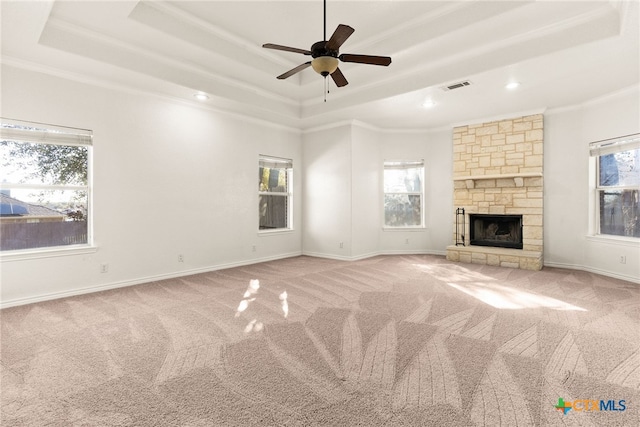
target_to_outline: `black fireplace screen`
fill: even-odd
[[[501,247],[523,249],[522,232],[522,215],[498,215],[476,214],[470,214],[470,245]]]

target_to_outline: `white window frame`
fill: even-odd
[[[56,246],[49,246],[0,251],[0,258],[4,261],[14,261],[26,259],[78,254],[96,251],[93,241],[93,226],[92,179],[93,159],[92,144],[93,134],[91,130],[73,128],[33,122],[23,121],[6,118],[0,118],[0,139],[5,140],[53,145],[74,146],[83,146],[87,148],[87,185],[19,183],[1,182],[0,190],[27,190],[85,191],[87,195],[87,242],[85,243]]]
[[[382,225],[384,230],[388,231],[399,230],[397,231],[418,230],[426,229],[425,220],[425,163],[423,158],[418,160],[385,160],[383,163],[382,190],[383,194],[382,201]],[[387,194],[400,194],[409,196],[414,195],[420,196],[420,225],[403,225],[399,226],[387,225],[386,221],[385,200]],[[423,170],[420,179],[420,187],[419,191],[411,192],[385,192],[384,171],[388,169],[409,168],[415,168],[419,167]]]
[[[637,190],[639,189],[637,185],[626,185],[604,186],[600,186],[600,166],[599,157],[602,156],[640,148],[640,134],[634,134],[625,136],[593,142],[589,144],[590,156],[590,203],[591,211],[589,227],[591,231],[590,235],[599,238],[603,238],[615,240],[627,240],[636,242],[640,240],[639,238],[632,236],[624,236],[613,234],[604,234],[601,232],[600,213],[601,208],[600,203],[601,198],[600,193],[606,191]]]
[[[269,196],[282,197],[286,198],[286,223],[285,227],[275,228],[261,228],[260,219],[260,212],[261,206],[258,204],[258,233],[263,234],[285,232],[293,230],[293,161],[290,159],[260,154],[258,161],[258,170],[264,167],[274,167],[286,170],[286,188],[284,192],[264,191],[258,188],[258,203],[260,203],[261,196]]]

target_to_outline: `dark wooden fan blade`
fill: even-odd
[[[305,69],[311,65],[311,61],[304,63],[288,71],[277,77],[277,79],[285,79]]]
[[[375,65],[388,66],[392,62],[390,57],[374,56],[368,55],[346,54],[339,55],[339,59],[344,62],[348,62],[368,64]]]
[[[336,29],[331,37],[325,45],[326,50],[331,50],[338,51],[340,47],[351,35],[355,30],[351,27],[347,25],[340,24]]]
[[[331,75],[331,76],[337,87],[341,87],[346,85],[349,83],[348,82],[345,77],[342,73],[338,67]]]
[[[311,55],[311,51],[302,49],[285,46],[269,43],[265,44],[263,44],[263,48],[273,49],[278,50],[290,52],[299,53],[306,55]]]

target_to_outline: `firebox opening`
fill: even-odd
[[[523,249],[522,232],[522,215],[498,215],[476,214],[470,214],[470,245]]]

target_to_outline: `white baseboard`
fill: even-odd
[[[568,269],[575,270],[584,271],[605,276],[630,282],[640,284],[640,278],[632,276],[625,275],[595,268],[586,266],[553,262],[544,261],[543,263],[545,267],[551,267]]]
[[[446,256],[446,251],[435,251],[413,250],[393,250],[389,251],[378,251],[355,256],[345,256],[330,254],[306,251],[303,252],[302,255],[314,257],[345,261],[355,261],[369,258],[382,255],[433,255]]]
[[[355,261],[355,258],[350,256],[342,255],[327,254],[319,252],[316,252],[302,251],[302,255],[311,257],[318,258],[332,259],[338,261]],[[370,256],[374,256],[376,255],[372,255]]]
[[[428,250],[430,251],[418,250],[411,250],[407,251],[395,250],[390,251],[383,251],[378,255],[429,255],[446,256],[446,251]]]
[[[150,282],[163,280],[237,267],[303,255],[308,256],[344,261],[356,261],[382,255],[436,255],[445,256],[447,251],[381,251],[351,257],[312,252],[296,252],[228,263],[157,275],[141,277],[135,279],[53,293],[42,294],[29,297],[0,301],[0,309],[74,296],[131,286]],[[552,262],[544,262],[544,266],[584,271],[631,282],[640,284],[640,278],[620,274],[585,266]]]
[[[0,309],[40,302],[80,295],[103,291],[136,285],[150,282],[170,279],[219,270],[243,266],[281,259],[289,258],[302,255],[301,251],[269,257],[255,258],[253,259],[204,267],[157,275],[141,277],[135,279],[70,290],[37,295],[29,297],[12,299],[5,301],[0,301]]]

